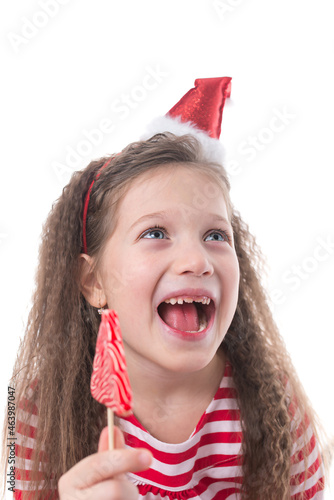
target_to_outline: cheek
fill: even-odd
[[[104,274],[103,285],[104,290],[108,297],[112,299],[116,298],[117,296],[121,294],[127,289],[131,288],[131,274],[129,274],[126,268],[122,268],[116,265],[114,269],[110,269]]]
[[[147,291],[152,291],[157,279],[157,275],[156,268],[148,258],[137,258],[131,254],[123,255],[123,259],[114,260],[115,264],[112,268],[107,269],[104,275],[103,283],[104,289],[111,303],[118,303],[125,300],[130,301],[134,307],[136,303],[140,302],[140,297]]]
[[[240,271],[239,262],[236,256],[235,255],[235,260],[233,268],[233,280],[238,294],[239,289],[240,275]]]
[[[236,256],[234,256],[229,265],[224,275],[225,280],[226,288],[229,292],[230,297],[236,304],[238,297],[239,289],[240,273],[239,264],[238,260]],[[223,285],[224,288],[224,282]]]
[[[239,262],[237,257],[236,254],[234,260],[233,264],[233,268],[232,272],[233,278],[232,278],[238,288],[239,288],[240,272]]]

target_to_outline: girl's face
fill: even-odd
[[[141,175],[129,188],[119,204],[117,224],[104,249],[98,273],[108,308],[116,310],[119,316],[128,364],[135,362],[155,371],[193,372],[204,368],[214,357],[225,335],[234,315],[238,299],[239,267],[234,247],[232,230],[223,193],[209,175],[190,166],[171,165]]]

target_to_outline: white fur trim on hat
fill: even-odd
[[[198,139],[202,146],[204,154],[208,161],[210,161],[222,164],[225,156],[224,148],[219,140],[211,137],[206,133],[198,128],[191,122],[183,122],[178,118],[172,118],[168,116],[163,116],[155,119],[149,124],[146,131],[141,138],[142,140],[146,140],[159,133],[170,132],[178,136],[189,134],[193,135]]]

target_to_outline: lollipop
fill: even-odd
[[[96,400],[108,407],[109,448],[113,449],[113,412],[120,416],[128,415],[132,409],[132,393],[128,376],[127,371],[119,321],[116,312],[112,310],[103,310],[97,339],[96,350],[93,365],[93,371],[91,379],[91,394]]]

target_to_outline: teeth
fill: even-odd
[[[186,297],[180,298],[182,297],[174,297],[167,299],[163,302],[170,304],[169,303],[173,305],[177,304],[190,303],[196,302],[197,303],[201,303],[205,305],[209,305],[211,301],[212,300],[208,297],[200,297],[196,298]],[[207,318],[206,315],[203,310],[199,309],[199,329],[195,331],[191,331],[187,333],[197,333],[201,332],[207,328],[208,324]]]
[[[176,298],[172,297],[174,298],[167,299],[163,302],[168,303],[175,305],[176,303],[180,304],[187,303],[191,303],[195,302],[197,303],[201,303],[205,305],[209,305],[211,301],[211,299],[207,297],[200,298],[196,298],[194,299],[189,297],[181,298]]]

